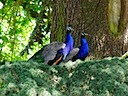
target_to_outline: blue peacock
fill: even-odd
[[[86,39],[85,40],[85,35],[89,35],[87,33],[83,32],[81,34],[81,46],[77,48],[73,48],[73,49],[70,53],[65,59],[64,62],[66,62],[70,60],[75,61],[78,59],[82,60],[83,62],[88,55],[89,51],[88,43]]]
[[[56,65],[60,63],[61,61],[65,60],[66,56],[70,54],[70,52],[73,48],[74,41],[72,36],[71,35],[71,31],[73,30],[71,26],[69,26],[71,25],[67,26],[66,31],[66,40],[63,44],[63,42],[53,42],[47,45],[32,56],[29,60],[30,62],[30,60],[37,61],[36,59],[40,58],[41,61],[42,59],[45,61],[43,62],[49,65]]]

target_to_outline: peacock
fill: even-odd
[[[35,59],[39,59],[41,62],[43,59],[44,63],[45,63],[49,65],[56,65],[60,63],[61,61],[65,60],[66,56],[70,54],[70,52],[73,48],[74,42],[73,38],[71,34],[71,31],[74,29],[70,26],[71,25],[67,26],[66,31],[66,41],[64,42],[53,42],[47,45],[32,56],[29,60],[30,62],[30,60],[34,61],[38,61]]]
[[[83,62],[88,55],[89,51],[88,43],[86,39],[85,40],[85,35],[89,35],[87,33],[83,32],[81,32],[81,46],[77,48],[73,48],[69,55],[65,58],[64,62],[66,62],[70,60],[74,61],[73,62],[77,60],[78,59],[82,60]]]

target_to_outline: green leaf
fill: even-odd
[[[8,40],[7,36],[2,36],[2,40],[5,42],[9,42],[9,38]]]

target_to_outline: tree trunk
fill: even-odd
[[[114,37],[112,31],[114,31],[109,29],[112,28],[109,22],[109,19],[111,19],[109,16],[109,4],[110,4],[109,0],[54,0],[53,3],[53,11],[52,26],[51,41],[64,41],[65,39],[65,33],[64,29],[66,25],[70,24],[73,26],[74,30],[74,31],[72,34],[74,38],[76,47],[80,45],[79,43],[80,41],[80,32],[84,31],[91,35],[91,36],[86,37],[87,40],[89,44],[90,54],[89,55],[94,57],[97,58],[102,58],[108,56],[119,56],[126,52],[128,47],[128,34],[127,36],[125,35],[123,34],[127,34],[128,30],[126,28],[127,23],[128,19],[128,1],[126,0],[122,0],[120,1],[121,11],[119,11],[119,19],[117,19],[118,24],[118,28],[115,26],[118,30],[116,30],[116,33],[120,32],[121,33],[118,37]],[[115,2],[117,0],[113,1]]]

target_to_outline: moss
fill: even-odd
[[[58,1],[60,6],[59,6],[58,10],[59,14],[58,13],[59,17],[58,15],[59,19],[58,17],[58,22],[57,22],[59,26],[58,25],[57,37],[57,41],[62,41],[66,39],[64,38],[62,38],[62,34],[65,34],[63,30],[64,30],[64,25],[65,27],[64,22],[64,7],[63,2],[65,1],[62,0],[60,0]]]
[[[106,59],[91,61],[87,61],[83,62],[78,60],[75,62],[70,62],[70,61],[65,64],[61,64],[57,66],[49,66],[45,64],[41,63],[33,62],[16,62],[10,63],[12,62],[6,62],[0,66],[0,95],[3,96],[45,96],[43,95],[52,96],[114,96],[127,96],[128,94],[128,61],[127,59],[117,58],[111,58],[106,58]]]
[[[121,4],[120,0],[114,1],[116,0],[109,0],[108,9],[108,14],[107,12],[108,20],[108,24],[110,31],[113,35],[113,36],[117,37],[115,36],[119,36],[120,32],[119,29],[118,25],[119,27],[119,22],[120,18],[121,8],[120,4]]]

